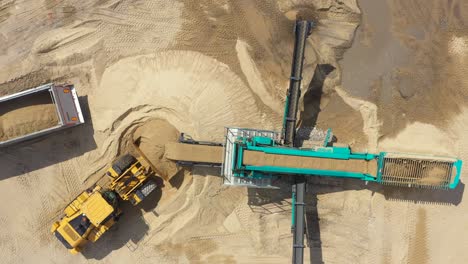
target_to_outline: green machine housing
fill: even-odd
[[[377,154],[357,152],[352,152],[349,146],[329,146],[331,130],[328,130],[324,141],[321,145],[305,148],[285,147],[281,141],[279,132],[238,128],[226,128],[222,172],[225,184],[232,185],[243,185],[252,187],[273,188],[272,181],[280,175],[296,175],[337,177],[358,179],[363,181],[402,186],[442,189],[453,189],[458,185],[461,172],[462,161],[456,158],[415,154],[381,152]]]

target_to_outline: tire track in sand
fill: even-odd
[[[408,264],[423,264],[430,263],[430,256],[428,250],[428,226],[426,217],[426,212],[424,208],[420,207],[416,210],[412,210],[413,214],[412,221],[409,222],[412,227],[408,228],[413,230],[409,234],[408,256],[407,261]]]

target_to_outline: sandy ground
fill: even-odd
[[[277,183],[284,188],[280,191],[223,187],[218,170],[199,168],[190,171],[180,170],[163,157],[165,143],[176,140],[180,130],[200,140],[222,141],[224,125],[279,130],[290,67],[293,39],[292,25],[296,16],[315,20],[318,24],[308,41],[303,85],[302,130],[314,125],[323,128],[332,127],[339,141],[357,149],[406,151],[459,156],[467,160],[468,111],[465,107],[468,81],[465,76],[468,47],[468,35],[463,31],[468,7],[461,1],[390,1],[377,4],[372,1],[275,1],[160,1],[148,0],[20,1],[0,1],[0,46],[0,95],[9,94],[50,81],[74,83],[86,118],[86,124],[45,138],[3,149],[0,153],[0,194],[9,202],[0,204],[1,217],[0,252],[5,263],[129,263],[286,263],[290,260],[292,237],[290,231],[290,186],[287,181]],[[467,203],[463,197],[463,187],[451,192],[417,191],[371,185],[353,181],[311,179],[308,187],[307,206],[308,245],[305,261],[315,263],[467,263],[468,255],[463,250],[468,242],[462,233],[467,230]],[[67,203],[81,191],[95,182],[114,157],[131,149],[129,141],[141,138],[140,147],[171,181],[136,208],[125,206],[125,214],[115,230],[77,256],[71,256],[47,230]]]
[[[464,1],[380,1],[360,1],[360,6],[363,13],[363,22],[358,31],[352,48],[348,50],[340,64],[342,68],[342,90],[360,100],[367,100],[370,112],[364,126],[371,128],[367,133],[377,141],[373,145],[383,150],[427,153],[458,156],[464,160],[468,159],[466,134],[467,128],[465,121],[468,113],[466,106],[467,78],[460,73],[466,71],[468,65],[464,59],[468,53],[467,45],[466,14],[468,7]],[[468,257],[462,250],[468,242],[464,234],[466,230],[466,212],[467,202],[463,195],[463,187],[451,193],[443,194],[444,199],[436,193],[417,194],[418,201],[426,201],[430,203],[388,202],[380,195],[374,195],[371,204],[372,208],[368,232],[372,248],[368,256],[372,263],[466,263]],[[397,199],[413,196],[409,193],[394,195],[394,190],[383,190],[383,195],[390,198],[396,195]],[[450,202],[441,206],[440,201]]]

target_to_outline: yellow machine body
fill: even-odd
[[[127,170],[120,174],[117,173],[112,167],[108,169],[107,175],[112,178],[112,180],[109,188],[117,192],[120,198],[125,201],[130,201],[134,205],[136,205],[142,201],[144,197],[140,197],[138,194],[137,189],[143,185],[150,177],[147,172],[148,168],[144,167],[138,159],[135,163],[130,166]]]
[[[64,216],[52,225],[51,231],[63,245],[75,254],[81,251],[81,249],[88,241],[95,242],[108,230],[116,223],[122,212],[118,206],[118,200],[129,201],[134,205],[138,204],[151,192],[156,188],[156,184],[149,178],[154,174],[149,167],[143,165],[141,161],[128,154],[118,159],[106,172],[107,181],[102,181],[93,188],[83,192],[70,203],[64,210]]]
[[[70,252],[75,254],[80,251],[82,247],[88,241],[95,242],[114,224],[121,213],[120,209],[112,207],[112,202],[105,199],[103,195],[101,187],[97,186],[92,190],[83,192],[64,209],[65,214],[61,220],[53,223],[51,230],[55,235]],[[105,193],[104,195],[109,195],[109,193]]]

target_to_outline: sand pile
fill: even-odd
[[[15,99],[1,104],[0,113],[0,141],[4,141],[49,128],[53,127],[58,125],[58,119],[56,107],[52,102],[49,93],[42,93],[31,96],[29,96],[19,99]]]
[[[127,151],[132,151],[131,143],[134,142],[144,154],[147,159],[158,169],[157,173],[161,176],[166,179],[170,179],[180,170],[174,162],[170,161],[165,158],[165,145],[169,142],[177,142],[180,134],[174,127],[164,120],[156,119],[151,119],[141,124],[137,124],[132,127],[130,132],[122,142],[122,144],[126,146],[121,147],[120,152],[124,153]]]
[[[95,129],[102,132],[108,128],[115,129],[127,122],[130,116],[135,120],[151,115],[164,117],[180,131],[186,131],[196,139],[222,139],[224,125],[245,126],[252,121],[263,122],[254,99],[249,95],[249,91],[240,78],[230,71],[229,67],[211,58],[199,53],[187,51],[173,51],[150,55],[134,57],[122,60],[107,69],[102,78],[100,87],[94,91],[90,98],[90,102],[93,106],[92,116],[94,120],[102,120],[95,124]]]

